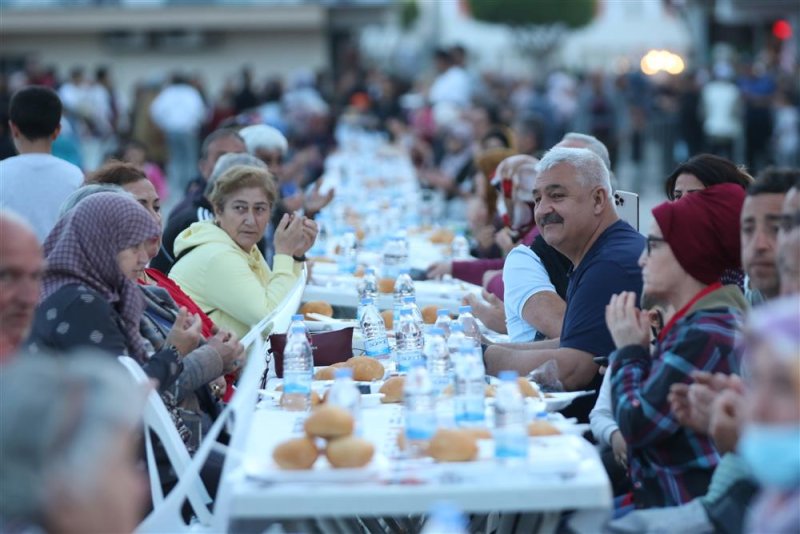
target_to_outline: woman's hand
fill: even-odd
[[[181,307],[175,322],[166,339],[166,346],[174,346],[182,357],[195,349],[203,338],[202,333],[202,323],[198,315],[189,313],[185,307]]]
[[[639,310],[636,306],[636,294],[632,292],[624,292],[612,296],[610,302],[606,307],[606,324],[618,349],[630,345],[640,345],[646,348],[649,347],[651,332],[649,317],[647,312]]]
[[[611,436],[611,445],[615,460],[618,464],[624,468],[627,468],[627,445],[624,438],[619,430],[615,430]]]
[[[304,203],[304,210],[307,217],[312,218],[329,204],[333,200],[335,193],[334,189],[331,189],[324,195],[319,192],[322,185],[322,179],[319,179],[310,192],[306,197]]]
[[[302,221],[302,240],[297,245],[293,253],[293,256],[300,257],[313,247],[315,241],[318,233],[318,226],[314,220],[303,216]]]
[[[208,345],[215,349],[220,356],[223,362],[223,373],[226,374],[232,373],[241,367],[244,348],[235,335],[224,330],[220,330],[215,335],[208,339]]]
[[[504,255],[507,255],[516,245],[512,237],[511,229],[504,227],[495,234],[495,242],[502,251]]]
[[[442,261],[430,265],[426,271],[426,279],[439,279],[446,275],[452,275],[452,262],[448,261]]]
[[[275,231],[273,240],[275,253],[278,254],[293,255],[298,243],[302,242],[303,238],[303,223],[301,217],[295,217],[287,213],[280,220]]]

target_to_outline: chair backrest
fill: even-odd
[[[292,316],[298,312],[307,281],[307,269],[304,263],[302,270],[294,286],[276,309],[275,315],[273,318],[273,324],[272,333],[286,333],[291,323]]]
[[[167,409],[157,391],[152,390],[148,396],[144,412],[144,426],[145,448],[151,492],[152,503],[155,510],[162,506],[165,501],[153,443],[151,433],[155,434],[161,443],[167,455],[169,461],[180,482],[192,460],[183,442]],[[210,523],[211,515],[206,505],[211,499],[205,487],[198,477],[198,481],[190,486],[186,495],[195,514],[202,523]],[[139,364],[128,356],[120,356],[119,360],[128,370],[137,382],[148,385],[149,379]]]
[[[229,477],[232,470],[238,467],[249,430],[257,399],[259,382],[262,368],[260,364],[266,347],[261,336],[256,336],[250,345],[245,366],[239,380],[236,394],[210,428],[194,457],[182,474],[177,485],[159,507],[155,507],[153,511],[139,526],[136,531],[141,534],[171,532],[175,533],[186,532],[190,530],[183,522],[181,516],[181,506],[194,485],[200,483],[200,469],[207,459],[212,450],[223,447],[215,441],[228,421],[234,422],[234,427],[228,447],[215,503],[213,517],[198,517],[201,523],[200,527],[211,532],[227,532],[229,501]]]

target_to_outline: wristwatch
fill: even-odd
[[[292,256],[294,260],[294,261],[298,262],[302,262],[300,263],[307,261],[307,258],[305,254],[304,254],[300,256]]]

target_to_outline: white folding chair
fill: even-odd
[[[301,272],[294,286],[277,307],[263,318],[255,325],[251,329],[240,341],[247,347],[253,342],[255,336],[262,335],[267,329],[267,325],[272,324],[270,332],[281,333],[286,333],[291,322],[291,317],[296,313],[299,308],[300,304],[307,280],[307,266],[304,264]]]
[[[164,504],[165,500],[151,436],[151,431],[158,437],[166,453],[172,467],[180,482],[192,460],[181,438],[167,409],[157,391],[153,390],[148,396],[143,417],[146,454],[152,501],[154,511]],[[206,524],[210,523],[211,515],[206,505],[212,501],[203,483],[198,477],[196,481],[189,485],[185,496],[198,520]],[[144,384],[149,383],[149,379],[139,364],[128,356],[120,356],[119,360],[128,370],[137,382]],[[178,510],[180,518],[180,504]]]
[[[235,465],[238,467],[257,400],[258,386],[261,373],[260,359],[265,349],[261,336],[256,336],[251,344],[244,370],[239,380],[239,386],[232,400],[218,417],[205,437],[200,447],[182,473],[177,484],[162,503],[152,511],[139,526],[136,531],[141,534],[197,532],[225,532],[229,507],[227,477]],[[189,496],[194,485],[201,483],[199,472],[212,450],[223,450],[226,456],[213,514],[207,514],[203,517],[198,517],[199,522],[188,526],[182,521],[181,510],[182,504]],[[215,441],[228,420],[232,420],[234,427],[229,447],[225,447]]]

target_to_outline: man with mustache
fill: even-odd
[[[525,344],[494,345],[487,348],[485,358],[488,372],[495,374],[502,370],[513,369],[524,375],[553,359],[558,365],[559,379],[566,390],[598,389],[602,381],[592,357],[608,355],[615,347],[604,321],[604,308],[611,296],[622,291],[640,292],[642,283],[638,258],[644,247],[644,237],[617,216],[611,194],[609,171],[600,157],[586,149],[555,147],[548,152],[537,166],[538,172],[534,185],[535,219],[545,241],[569,259],[574,266],[570,274],[561,338]],[[576,400],[565,413],[586,421],[597,396],[593,395]]]
[[[28,335],[41,292],[41,279],[45,265],[42,249],[31,226],[19,217],[7,211],[0,210],[0,364],[6,360],[18,350]]]

